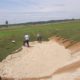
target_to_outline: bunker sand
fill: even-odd
[[[70,63],[73,67],[75,65],[74,63],[74,62],[77,63],[73,60],[75,60],[75,57],[73,59],[72,57],[70,53],[71,53],[71,51],[67,49],[65,49],[65,47],[60,45],[55,41],[49,41],[47,42],[38,43],[36,42],[32,42],[30,43],[31,47],[30,48],[24,47],[22,47],[22,50],[20,52],[10,55],[4,60],[0,63],[0,76],[5,78],[14,78],[15,80],[18,79],[18,80],[21,79],[19,80],[23,79],[21,80],[25,79],[23,80],[30,79],[50,79],[57,80],[64,77],[65,75],[65,79],[67,75],[71,74],[73,73],[69,72],[70,70],[67,73],[65,69],[69,69],[72,67],[69,64],[70,68],[64,67],[66,66],[64,65],[69,66],[65,64],[69,63],[67,62],[72,62]],[[76,72],[79,67],[80,69],[79,65],[76,66],[78,67],[70,71],[74,71],[76,70]],[[76,57],[78,60],[75,61],[78,61],[80,59],[80,57]],[[75,79],[80,79],[76,77]],[[56,77],[57,75],[58,77],[58,78]],[[61,71],[62,68],[62,73]],[[53,74],[56,73],[58,74]],[[73,63],[74,65],[72,65]],[[58,72],[59,70],[59,74]],[[6,79],[8,80],[10,79]]]

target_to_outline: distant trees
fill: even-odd
[[[6,27],[8,27],[8,20],[6,20],[5,23]]]

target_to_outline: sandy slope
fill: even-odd
[[[60,45],[54,41],[47,41],[49,42],[44,42],[40,44],[41,43],[34,42],[30,43],[31,45],[31,47],[30,48],[24,47],[23,47],[22,51],[19,52],[15,54],[9,55],[6,59],[1,62],[3,63],[0,63],[0,74],[2,77],[17,78],[30,78],[34,77],[35,78],[46,77],[50,75],[50,78],[47,78],[51,80],[51,79],[54,80],[69,80],[70,77],[70,79],[70,80],[74,80],[72,79],[71,79],[72,77],[70,75],[74,76],[73,75],[73,73],[74,71],[74,74],[80,74],[80,70],[77,70],[77,69],[72,72],[65,72],[65,71],[61,73],[54,75],[53,73],[60,68],[64,66],[69,62],[70,64],[75,62],[75,58],[73,55],[73,57],[69,54],[72,52],[64,48],[65,47]],[[75,78],[75,79],[79,78],[77,77],[80,76],[80,75],[77,75]],[[79,60],[80,58],[80,57],[77,57],[77,56],[75,57]],[[69,78],[67,77],[69,76]],[[65,79],[62,79],[63,78]]]

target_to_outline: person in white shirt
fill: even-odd
[[[24,40],[23,44],[25,47],[27,43],[27,47],[29,47],[29,35],[27,34],[24,35]]]

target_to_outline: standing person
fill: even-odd
[[[37,41],[40,42],[42,41],[42,37],[40,33],[38,33],[37,36]]]
[[[24,40],[23,44],[25,47],[27,43],[27,47],[29,47],[29,35],[27,34],[24,35]]]

